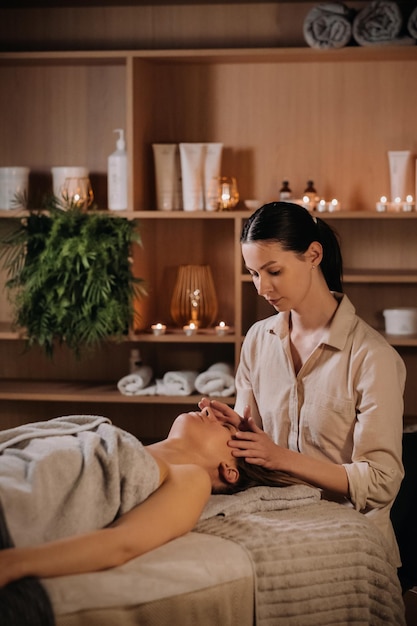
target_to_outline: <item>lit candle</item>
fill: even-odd
[[[223,321],[220,321],[218,325],[215,327],[215,331],[218,336],[223,336],[227,334],[229,330],[229,326]]]
[[[303,196],[302,201],[304,208],[305,208],[310,211],[311,210],[313,209],[312,203],[310,203],[310,199],[309,196],[305,196],[307,195]]]
[[[151,328],[154,335],[161,335],[165,334],[166,330],[166,325],[165,325],[161,323],[157,323],[153,325],[152,324]]]
[[[326,206],[327,204],[325,200],[323,199],[321,199],[318,204],[317,210],[320,212],[325,212],[326,210]]]
[[[334,198],[328,204],[328,208],[329,212],[334,212],[339,210],[340,208],[340,204],[338,200]]]
[[[385,196],[381,196],[380,199],[380,201],[376,203],[376,208],[377,212],[386,212],[388,207],[387,202],[387,197]]]
[[[198,328],[196,324],[192,322],[191,321],[189,325],[184,325],[183,328],[184,333],[188,336],[190,336],[196,333]]]
[[[392,207],[394,211],[399,212],[401,209],[402,202],[400,197],[396,197],[394,200],[394,203],[392,203]]]
[[[411,195],[407,195],[406,200],[403,204],[403,210],[404,212],[408,212],[413,211],[415,206],[413,200],[413,196]]]

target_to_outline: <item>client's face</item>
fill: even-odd
[[[194,411],[180,414],[174,422],[171,428],[169,436],[178,437],[182,438],[187,444],[187,448],[204,460],[204,464],[208,467],[218,468],[221,463],[226,463],[231,464],[236,468],[236,460],[232,453],[232,449],[228,444],[238,429],[231,424],[220,422],[215,416],[211,408],[208,407],[201,411]]]

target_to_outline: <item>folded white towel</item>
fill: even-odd
[[[153,371],[151,367],[147,365],[140,365],[136,371],[120,379],[117,385],[120,392],[124,395],[132,396],[133,395],[138,395],[139,391],[144,389],[150,382],[153,376]]]
[[[235,384],[233,367],[229,364],[220,362],[212,365],[204,372],[198,375],[195,382],[195,386],[198,392],[204,395],[225,397],[234,395],[235,391]]]
[[[156,380],[156,395],[179,395],[184,396],[191,395],[195,389],[195,383],[198,373],[194,371],[184,370],[178,371],[169,371],[165,373],[162,380]]]
[[[293,485],[285,487],[275,487],[263,486],[253,487],[233,495],[212,495],[206,505],[200,517],[199,521],[207,519],[218,515],[225,516],[240,514],[243,512],[247,514],[261,512],[285,510],[299,507],[319,502],[321,498],[321,491],[317,488],[306,485]]]

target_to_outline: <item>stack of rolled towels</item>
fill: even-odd
[[[223,362],[219,362],[212,365],[206,370],[200,373],[192,370],[167,371],[162,378],[153,380],[153,371],[149,366],[141,365],[136,371],[120,379],[117,385],[120,393],[127,396],[142,395],[188,396],[195,392],[210,396],[227,397],[235,394],[235,385],[234,374],[232,365]]]
[[[310,47],[323,49],[340,48],[353,43],[362,46],[389,45],[406,45],[415,44],[417,37],[417,8],[412,11],[407,23],[407,33],[404,33],[404,16],[398,3],[394,0],[373,0],[357,13],[342,3],[322,3],[309,11],[304,21],[303,30],[304,38]]]

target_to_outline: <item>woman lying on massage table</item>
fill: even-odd
[[[147,457],[148,466],[156,479],[141,502],[129,511],[112,520],[104,527],[66,537],[58,535],[58,539],[37,545],[27,545],[0,550],[0,587],[24,577],[38,577],[43,578],[103,570],[120,565],[171,540],[188,532],[194,527],[211,493],[232,493],[257,485],[283,486],[297,482],[284,473],[268,471],[261,467],[247,464],[243,459],[235,458],[228,443],[237,431],[235,426],[217,420],[210,407],[200,411],[181,414],[176,418],[166,439],[145,447],[134,440],[141,448],[141,453]],[[8,517],[8,510],[12,519],[13,500],[7,504],[7,486],[2,485],[1,477],[5,475],[6,465],[14,454],[8,455],[0,453],[0,497],[11,536],[14,541],[14,528]],[[46,484],[41,488],[50,490],[52,480],[59,481],[52,465],[52,472],[48,471]],[[83,510],[78,510],[73,525],[75,529],[87,513]],[[30,530],[31,520],[22,520],[22,525]],[[106,427],[130,435],[111,425],[107,419]],[[49,442],[49,436],[42,433],[43,441]],[[66,512],[65,507],[58,515],[65,518]],[[49,420],[48,426],[59,420]]]

